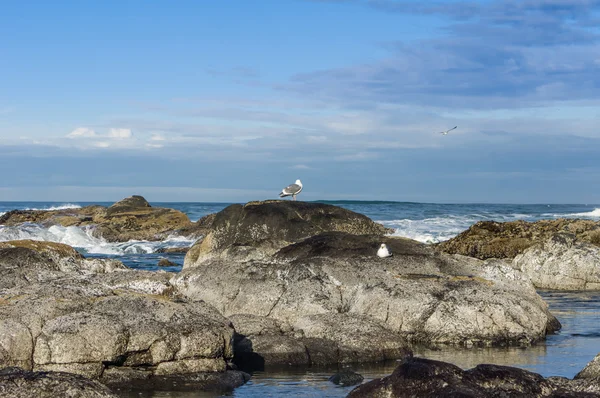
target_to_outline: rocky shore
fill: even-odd
[[[172,234],[176,234],[192,238],[197,238],[203,235],[206,229],[210,225],[211,217],[204,218],[195,223],[190,221],[187,215],[177,210],[167,208],[153,207],[141,196],[135,195],[115,203],[108,207],[94,205],[81,208],[74,208],[55,210],[16,210],[10,211],[0,217],[0,225],[13,226],[25,223],[34,223],[47,227],[58,225],[65,227],[74,226],[92,228],[92,234],[109,242],[125,242],[131,240],[141,240],[156,241],[161,240]]]
[[[177,274],[132,270],[115,260],[86,258],[69,246],[31,240],[0,242],[0,369],[0,394],[17,394],[4,384],[52,390],[55,381],[76,374],[118,389],[176,389],[181,388],[226,391],[247,382],[249,375],[234,369],[276,366],[339,364],[399,359],[403,362],[391,377],[360,386],[351,396],[368,391],[371,396],[410,396],[400,391],[431,391],[436,394],[463,393],[467,396],[500,396],[498,391],[517,391],[524,396],[566,396],[599,393],[586,381],[598,376],[588,369],[578,381],[549,379],[517,369],[485,366],[463,372],[453,365],[412,358],[413,344],[472,346],[530,346],[561,327],[535,289],[599,289],[600,283],[599,224],[578,220],[530,223],[479,223],[452,240],[435,246],[389,235],[390,230],[362,215],[333,205],[288,201],[269,201],[232,205],[193,224],[184,214],[173,209],[153,208],[143,197],[133,196],[108,207],[97,206],[53,211],[11,211],[0,217],[0,224],[9,225],[32,222],[47,226],[88,226],[109,242],[133,239],[159,240],[170,234],[201,237],[186,253],[183,270]],[[383,242],[394,255],[382,259],[375,255]],[[88,396],[112,396],[101,386],[96,394],[91,383]],[[497,380],[514,380],[510,386]],[[14,382],[21,379],[38,383]]]

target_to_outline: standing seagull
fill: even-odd
[[[378,257],[383,258],[392,256],[392,254],[385,243],[382,243],[380,247],[377,252]]]
[[[446,135],[451,131],[457,128],[457,126],[454,127],[445,131],[440,132],[440,134]]]
[[[292,184],[283,189],[279,195],[282,198],[288,196],[292,196],[292,197],[295,202],[296,198],[296,195],[300,193],[302,190],[303,186],[300,180],[298,179],[297,179],[294,184]]]

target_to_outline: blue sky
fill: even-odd
[[[139,193],[151,201],[240,201],[274,198],[283,187],[300,177],[305,186],[301,199],[355,199],[442,202],[561,203],[600,203],[600,0],[496,0],[474,1],[328,0],[115,1],[3,1],[0,18],[0,200],[108,201]],[[457,125],[457,129],[444,137],[437,132]]]

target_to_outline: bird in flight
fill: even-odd
[[[279,195],[280,197],[291,196],[295,202],[296,198],[296,194],[297,196],[302,190],[303,186],[300,180],[298,178],[295,183],[290,185],[283,189]]]
[[[446,135],[451,131],[457,128],[457,126],[454,126],[454,127],[445,131],[439,132],[441,133],[439,134]]]

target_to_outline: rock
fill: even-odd
[[[106,387],[98,382],[79,375],[60,372],[33,372],[13,367],[0,370],[0,398],[54,398],[58,397],[81,398],[117,398],[117,396]]]
[[[527,249],[524,253],[517,255],[513,261],[513,266],[529,276],[532,282],[537,288],[544,289],[567,290],[600,290],[600,247],[588,243],[577,241],[574,234],[560,233],[556,234],[544,241],[536,244]]]
[[[359,384],[364,380],[363,376],[355,372],[350,369],[343,369],[343,370],[331,376],[328,380],[333,383],[337,385],[345,386],[349,386]]]
[[[189,247],[169,247],[167,248],[160,248],[156,250],[156,253],[167,253],[171,254],[178,253],[184,254],[188,252],[189,251]]]
[[[8,288],[28,285],[34,282],[42,282],[53,279],[64,277],[64,272],[73,275],[83,275],[99,273],[108,273],[129,270],[120,261],[108,259],[87,259],[67,245],[58,243],[26,240],[0,242],[0,288]]]
[[[162,258],[158,261],[157,266],[162,267],[167,267],[180,266],[166,258]]]
[[[139,195],[134,195],[127,198],[122,199],[122,200],[115,203],[109,207],[109,212],[119,212],[135,210],[141,208],[147,208],[151,207],[148,201],[143,197]]]
[[[288,325],[292,330],[281,333],[288,338],[325,340],[338,354],[314,355],[328,362],[328,355],[335,355],[339,362],[378,360],[403,357],[407,343],[479,345],[529,344],[544,339],[546,334],[559,329],[561,324],[548,312],[547,307],[527,277],[503,261],[484,261],[436,252],[432,247],[407,239],[374,235],[356,235],[339,232],[330,232],[314,236],[283,248],[262,260],[250,261],[219,257],[206,257],[173,277],[171,283],[178,293],[192,300],[203,300],[214,306],[224,315],[247,314],[276,320],[279,325]],[[381,243],[386,243],[395,256],[381,259],[375,254]],[[307,342],[301,341],[307,348],[312,362],[313,356]],[[264,246],[278,247],[270,241],[263,241]],[[254,342],[254,335],[245,335],[250,342]],[[189,252],[186,263],[195,257]],[[280,341],[280,333],[273,334]]]
[[[390,376],[370,381],[357,387],[348,394],[348,398],[359,397],[393,397],[397,398],[410,397],[490,397],[494,398],[509,397],[600,397],[594,390],[598,388],[590,384],[585,386],[581,383],[560,379],[552,378],[544,379],[541,375],[521,369],[511,367],[494,365],[479,365],[472,369],[465,371],[454,365],[448,363],[421,358],[407,358],[398,366]]]
[[[115,391],[131,391],[142,394],[139,391],[149,391],[154,392],[164,391],[171,395],[174,392],[190,392],[198,394],[198,391],[208,391],[220,394],[230,394],[232,390],[244,384],[250,379],[250,375],[242,371],[228,370],[224,372],[212,373],[203,372],[186,374],[162,376],[154,376],[143,374],[148,372],[137,370],[131,370],[123,374],[120,370],[116,372],[112,369],[108,369],[103,377],[103,381]]]
[[[265,201],[261,202],[250,202],[245,205],[232,205],[217,213],[207,235],[199,242],[192,246],[185,259],[184,268],[197,267],[204,261],[216,258],[223,258],[239,260],[264,259],[284,247],[320,233],[331,231],[340,231],[352,234],[367,234],[382,235],[390,231],[383,226],[374,222],[365,216],[342,208],[326,204],[288,201]]]
[[[339,314],[324,316],[316,316],[301,318],[298,324],[293,327],[282,324],[275,319],[245,314],[230,316],[236,330],[235,343],[235,363],[246,369],[261,369],[273,365],[322,365],[342,363],[377,361],[393,358],[400,358],[410,353],[403,339],[369,319]]]
[[[206,235],[209,231],[216,217],[216,213],[212,213],[205,216],[193,223],[189,226],[184,227],[176,232],[183,236],[193,239],[198,239]]]
[[[513,258],[534,244],[543,242],[555,234],[561,232],[574,234],[578,240],[600,246],[600,222],[588,220],[568,219],[558,219],[556,220],[542,220],[534,222],[527,222],[522,220],[509,222],[481,221],[476,223],[468,229],[454,238],[436,245],[439,250],[452,254],[460,254],[481,259],[496,258]]]
[[[600,380],[600,354],[598,354],[594,359],[587,364],[575,377],[575,379],[590,379],[598,381]]]
[[[134,195],[116,203],[107,208],[102,206],[89,206],[81,208],[45,211],[39,210],[13,210],[0,217],[0,223],[9,226],[15,226],[27,222],[39,224],[45,227],[56,225],[67,227],[75,227],[94,226],[92,234],[97,237],[101,237],[110,242],[123,242],[131,240],[147,240],[154,241],[159,240],[179,230],[193,227],[192,223],[184,213],[173,209],[153,207],[141,196]]]
[[[19,366],[27,370],[44,371],[64,371],[96,378],[102,377],[107,369],[133,369],[142,368],[152,376],[168,376],[172,374],[225,372],[229,361],[233,358],[233,329],[230,322],[205,302],[191,302],[176,296],[168,281],[171,276],[164,272],[155,273],[131,270],[102,274],[83,272],[64,272],[60,270],[61,257],[54,260],[26,247],[0,248],[0,269],[2,286],[0,290],[0,366]],[[66,250],[66,256],[73,254]]]

